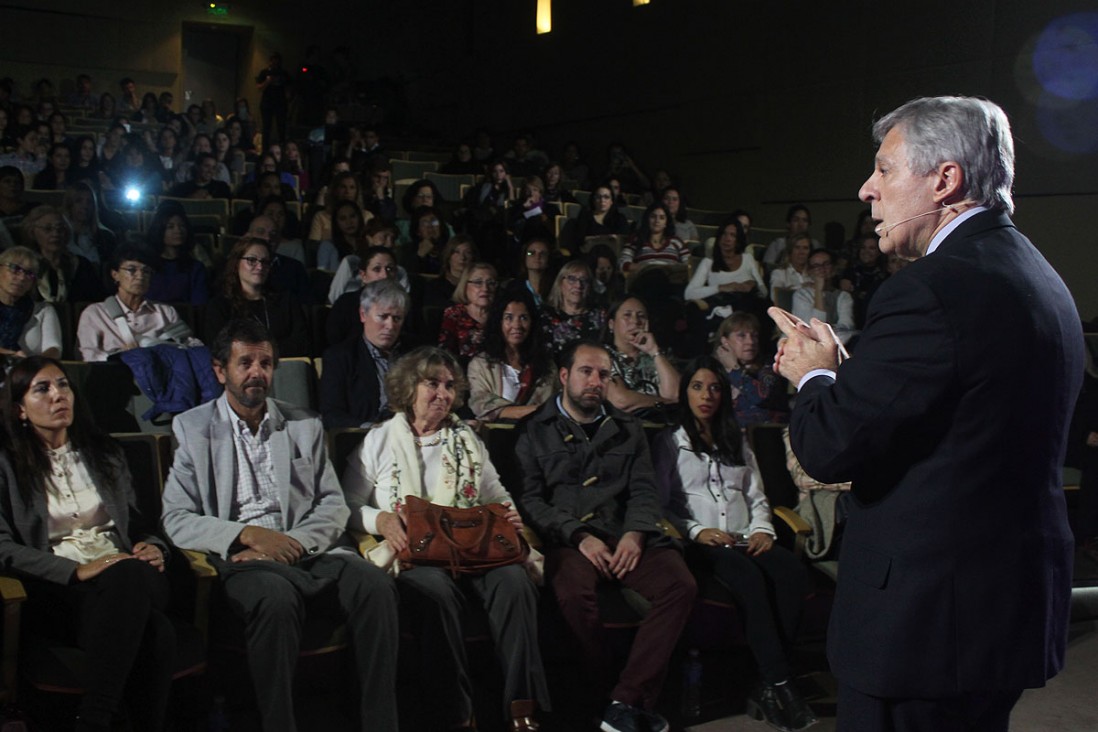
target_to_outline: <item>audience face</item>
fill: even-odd
[[[423,425],[433,431],[449,413],[456,397],[455,380],[454,374],[448,369],[440,366],[431,374],[417,384],[412,410],[414,422],[418,425]]]
[[[806,232],[810,225],[810,217],[808,212],[803,209],[797,209],[790,217],[787,223],[789,235]]]
[[[448,264],[448,270],[451,278],[459,278],[472,261],[473,254],[471,245],[467,243],[463,243],[456,246],[451,253]]]
[[[433,189],[429,186],[421,186],[412,199],[412,207],[413,209],[425,206],[432,207],[435,205],[435,201]]]
[[[231,346],[229,361],[226,365],[217,361],[213,362],[214,371],[220,383],[224,385],[229,403],[237,412],[254,410],[264,405],[272,382],[275,365],[274,351],[271,343],[267,342],[251,344],[234,341]]]
[[[654,236],[661,236],[666,232],[668,225],[668,219],[666,214],[662,209],[656,208],[649,215],[648,220],[650,232]]]
[[[356,181],[353,177],[345,177],[339,181],[335,191],[335,200],[339,201],[344,200],[357,201],[358,197],[358,185]]]
[[[565,408],[572,414],[585,419],[592,419],[597,415],[605,398],[611,377],[611,364],[609,354],[602,349],[589,346],[580,346],[576,350],[571,369],[560,369],[559,376],[563,389],[562,396]]]
[[[614,198],[612,190],[608,187],[598,185],[592,193],[590,202],[592,211],[597,214],[605,213],[611,208]]]
[[[72,425],[74,417],[74,396],[68,380],[60,369],[51,364],[41,369],[33,378],[29,388],[19,404],[18,413],[19,420],[28,424],[49,444],[64,444],[67,440],[67,429]],[[60,436],[60,440],[54,439]]]
[[[807,265],[809,255],[811,247],[809,240],[805,239],[801,239],[793,244],[790,254],[790,264],[798,271],[803,270]]]
[[[587,294],[591,284],[588,274],[584,269],[578,268],[562,273],[561,280],[561,293],[565,306],[571,310],[575,310],[582,307],[586,300]]]
[[[35,224],[34,231],[36,244],[43,256],[51,259],[59,254],[66,245],[68,236],[68,228],[60,216],[53,213],[42,216]]]
[[[863,239],[860,245],[858,254],[860,262],[864,265],[869,266],[873,265],[877,262],[880,255],[880,251],[876,237],[868,237]]]
[[[297,144],[293,142],[287,142],[284,149],[284,154],[287,161],[294,164],[295,168],[300,164],[301,160],[300,150]]]
[[[740,326],[721,339],[722,345],[729,350],[740,364],[751,364],[755,362],[759,354],[759,339],[758,330],[745,326]]]
[[[37,130],[31,129],[26,131],[23,137],[18,140],[19,143],[18,152],[25,155],[37,155],[39,147],[39,136]]]
[[[366,340],[383,352],[389,351],[399,339],[405,317],[404,311],[397,304],[388,304],[375,303],[367,310],[360,309],[360,319],[363,325],[363,334]]]
[[[272,263],[270,249],[266,246],[254,244],[246,249],[238,264],[238,275],[243,289],[257,291],[262,290],[269,276]]]
[[[231,141],[225,130],[218,130],[214,136],[214,142],[218,155],[223,155],[228,152],[228,151],[231,146]]]
[[[71,154],[68,148],[64,147],[57,147],[51,154],[49,159],[51,167],[56,171],[63,172],[69,169],[71,162]]]
[[[750,217],[745,214],[740,214],[737,218],[741,224],[745,234],[749,242],[749,235],[751,227],[751,221]]]
[[[470,306],[486,310],[492,305],[498,283],[492,270],[484,267],[477,267],[471,272],[467,281],[465,295]]]
[[[182,217],[177,215],[172,215],[166,223],[163,242],[163,246],[167,249],[177,250],[185,244],[187,236],[187,227],[186,223]]]
[[[648,326],[648,314],[644,305],[637,298],[629,298],[621,303],[609,325],[613,338],[615,348],[619,351],[631,352],[635,350],[634,339],[639,333],[647,332]]]
[[[95,143],[91,139],[86,139],[81,142],[79,150],[79,163],[86,166],[94,160],[96,153]]]
[[[13,261],[5,265],[0,265],[0,290],[5,296],[5,304],[12,304],[28,294],[36,282],[36,264],[29,261]]]
[[[613,178],[608,181],[609,185],[614,201],[617,201],[621,196],[621,184],[619,180],[615,178]]]
[[[473,157],[472,148],[467,144],[462,144],[457,147],[456,157],[459,162],[470,162]]]
[[[822,280],[825,284],[830,284],[833,267],[831,257],[825,252],[820,252],[811,255],[808,261],[808,272],[813,280]]]
[[[269,242],[277,227],[275,221],[265,212],[252,220],[247,231],[247,236],[258,238]]]
[[[380,143],[379,134],[373,130],[366,130],[363,135],[363,140],[367,149],[372,149]]]
[[[667,206],[673,217],[678,214],[681,201],[679,193],[674,190],[668,190],[663,194],[662,199],[663,204]]]
[[[213,157],[204,159],[194,167],[195,173],[195,182],[201,185],[207,185],[214,180],[217,172],[217,161]]]
[[[391,254],[376,254],[360,268],[360,281],[364,285],[374,281],[385,279],[395,279],[398,271],[396,260]]]
[[[261,159],[259,168],[261,172],[277,172],[277,167],[278,163],[274,156],[266,153]]]
[[[371,246],[382,246],[389,249],[393,249],[395,245],[395,236],[392,230],[385,228],[377,231],[367,236],[367,240]]]
[[[117,269],[111,270],[111,277],[117,285],[118,295],[125,295],[143,302],[149,289],[153,272],[152,268],[139,261],[133,260],[123,260]]]
[[[49,116],[49,126],[54,139],[60,141],[65,137],[66,130],[65,119],[61,114],[54,113]]]
[[[504,181],[507,177],[507,171],[504,165],[497,163],[491,167],[490,172],[491,180],[493,184],[497,185]]]
[[[269,203],[263,207],[260,218],[264,218],[270,220],[267,224],[267,237],[268,241],[276,242],[280,240],[282,231],[284,230],[286,219],[286,210],[284,206],[276,203]]]
[[[729,225],[724,228],[721,232],[717,243],[722,257],[727,267],[730,266],[737,255],[737,232],[735,226]]]
[[[23,193],[24,185],[24,181],[21,174],[15,175],[6,175],[0,178],[0,199],[7,200],[16,200],[20,199]]]
[[[529,336],[532,328],[531,316],[524,302],[514,301],[507,304],[502,315],[501,325],[504,342],[507,347],[517,349],[524,343]]]
[[[610,259],[606,257],[599,257],[596,262],[594,274],[597,280],[604,284],[609,284],[615,272],[615,263]]]
[[[280,178],[276,175],[267,175],[265,174],[260,176],[257,182],[257,199],[260,200],[272,196],[276,196],[281,197],[282,191]]]
[[[356,238],[362,225],[362,219],[360,214],[351,206],[342,206],[336,214],[336,225],[342,234],[348,239],[352,240]]]
[[[371,174],[371,181],[374,192],[386,192],[386,195],[391,182],[391,172],[387,170],[383,170],[381,171],[376,171]]]
[[[71,199],[70,214],[73,221],[79,224],[91,224],[94,220],[93,216],[94,212],[94,199],[91,191],[77,189],[73,194]]]
[[[268,148],[268,154],[274,159],[276,163],[281,163],[283,158],[283,151],[281,145],[277,143],[271,143]]]
[[[555,190],[560,184],[562,176],[562,172],[560,166],[555,164],[548,167],[545,172],[545,183],[547,188]]]
[[[437,242],[441,237],[441,223],[437,216],[433,214],[429,214],[421,217],[418,222],[417,233],[420,240],[427,240],[433,242]]]
[[[549,256],[549,248],[546,243],[539,241],[532,241],[525,247],[525,264],[528,272],[543,272],[548,268]]]
[[[699,423],[707,424],[716,413],[719,408],[721,399],[721,385],[719,380],[723,377],[706,368],[696,370],[690,377],[687,389],[688,406],[693,416]]]

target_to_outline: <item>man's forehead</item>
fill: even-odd
[[[240,341],[232,341],[230,357],[234,360],[246,358],[256,359],[254,358],[273,357],[273,348],[271,343],[265,341],[258,343],[247,343]]]
[[[581,346],[576,351],[574,359],[574,367],[589,366],[599,368],[610,368],[610,359],[608,354],[602,349],[585,346]]]

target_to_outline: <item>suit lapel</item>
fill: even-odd
[[[229,518],[236,495],[235,440],[232,424],[220,416],[220,410],[215,408],[215,420],[210,426],[209,437],[211,442],[210,453],[214,457],[210,477],[216,487],[217,504],[216,509],[218,516],[225,519]],[[229,480],[224,479],[228,476]]]

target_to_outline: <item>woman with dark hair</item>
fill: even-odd
[[[486,252],[501,254],[505,249],[507,239],[506,228],[507,207],[518,194],[510,178],[508,166],[504,160],[495,160],[486,167],[483,178],[467,192],[462,203],[461,215],[464,230],[476,239]]]
[[[816,716],[795,688],[786,648],[796,631],[806,582],[802,565],[794,554],[774,544],[775,532],[758,465],[732,413],[730,389],[719,364],[707,356],[689,363],[680,385],[678,425],[659,435],[653,448],[653,464],[666,513],[683,537],[689,540],[686,557],[691,570],[711,573],[732,595],[746,625],[744,635],[758,665],[761,683],[748,697],[747,712],[781,730],[801,730],[816,722]]]
[[[217,129],[212,133],[213,148],[212,153],[218,162],[230,173],[243,173],[244,167],[244,158],[242,154],[238,156],[234,151],[228,133],[223,129]]]
[[[536,237],[531,239],[521,249],[519,255],[517,281],[521,283],[533,298],[537,307],[541,307],[543,301],[548,295],[552,283],[549,271],[553,248],[552,244],[545,239]]]
[[[385,377],[385,390],[394,416],[369,431],[359,452],[350,459],[342,481],[351,512],[350,529],[383,535],[395,552],[409,547],[403,508],[410,495],[443,506],[469,508],[496,503],[504,505],[506,519],[521,533],[522,520],[492,463],[484,443],[453,411],[462,405],[466,382],[455,356],[438,348],[422,347],[398,359]],[[537,638],[537,591],[521,564],[511,564],[475,574],[454,575],[440,567],[417,566],[400,570],[396,577],[404,618],[421,640],[423,693],[419,729],[473,730],[473,685],[463,639],[463,608],[472,599],[484,607],[502,672],[504,720],[511,732],[535,732],[539,727],[534,718],[537,707],[549,710],[549,696]]]
[[[50,147],[46,159],[46,167],[34,177],[32,188],[39,190],[63,190],[70,181],[68,172],[71,165],[71,151],[68,145],[63,143],[53,143]]]
[[[212,137],[204,133],[199,133],[194,136],[185,158],[176,167],[174,171],[174,179],[176,183],[183,183],[193,179],[192,170],[197,156],[201,154],[215,154]],[[217,164],[217,171],[215,175],[215,179],[227,184],[232,184],[232,176],[225,164],[219,160]]]
[[[587,206],[583,208],[576,222],[576,244],[582,249],[585,238],[599,236],[626,236],[632,231],[632,224],[618,209],[614,204],[613,193],[609,185],[601,184],[596,186],[592,192]],[[615,257],[615,268],[617,263]]]
[[[62,210],[71,235],[68,244],[69,251],[86,259],[96,267],[101,276],[105,274],[106,266],[110,261],[117,244],[117,236],[100,222],[96,195],[91,180],[80,180],[66,190],[63,199]]]
[[[150,299],[162,302],[185,302],[195,305],[205,305],[209,298],[208,272],[205,266],[194,257],[195,242],[193,230],[183,207],[176,201],[164,200],[158,207],[150,224],[146,235],[149,248],[158,258],[148,293]]]
[[[94,185],[98,185],[98,174],[100,169],[95,140],[92,136],[83,135],[76,138],[74,147],[75,153],[75,159],[69,170],[69,176],[73,181],[88,180]]]
[[[454,304],[444,311],[438,337],[438,345],[456,356],[465,365],[479,352],[484,336],[484,328],[498,288],[497,272],[492,264],[477,261],[466,268],[454,292],[453,298]]]
[[[402,197],[402,206],[406,215],[410,217],[421,207],[439,207],[444,200],[436,185],[427,179],[415,180],[407,189]]]
[[[184,161],[184,152],[179,148],[179,136],[172,127],[164,126],[158,133],[156,149],[161,166],[170,180],[174,177],[174,170]]]
[[[451,236],[440,209],[430,206],[422,206],[414,211],[408,223],[408,230],[411,243],[402,247],[401,263],[408,271],[426,274],[442,274],[444,263],[442,259],[442,252]]]
[[[661,408],[664,404],[672,404],[678,399],[680,375],[668,356],[662,353],[654,336],[649,330],[649,319],[646,305],[638,297],[627,297],[612,306],[608,314],[606,340],[612,364],[612,374],[606,397],[617,408],[630,413]]]
[[[228,321],[236,318],[255,320],[263,325],[277,343],[279,353],[285,357],[307,356],[310,350],[309,330],[302,305],[291,294],[278,292],[268,287],[268,281],[275,256],[266,240],[243,236],[233,247],[226,260],[221,292],[210,300],[204,312],[206,332],[211,341]]]
[[[174,629],[164,612],[168,599],[168,586],[163,575],[168,546],[152,533],[157,517],[141,515],[137,507],[130,473],[119,445],[96,429],[87,410],[77,397],[60,361],[34,355],[18,363],[9,374],[0,399],[0,410],[10,446],[0,458],[0,569],[17,574],[28,587],[27,610],[22,617],[36,633],[83,649],[87,663],[75,726],[77,732],[111,729],[115,719],[125,713],[136,727],[156,731],[164,727],[175,645]]]
[[[146,125],[154,125],[158,122],[157,117],[159,106],[156,94],[152,92],[146,92],[142,97],[141,106],[131,117],[132,121]]]
[[[44,263],[38,278],[38,298],[50,303],[92,301],[101,299],[103,290],[96,267],[83,257],[71,253],[68,248],[69,228],[59,210],[51,206],[42,205],[34,208],[21,221],[23,245],[38,252]]]
[[[677,187],[669,185],[662,190],[659,200],[667,207],[673,222],[674,235],[685,242],[699,241],[699,234],[696,226],[688,217],[687,207],[680,191]]]
[[[689,260],[689,251],[682,240],[674,236],[672,226],[672,217],[667,206],[660,201],[649,206],[642,217],[637,233],[621,250],[619,261],[623,273],[627,273],[633,266],[646,262],[685,263]]]
[[[617,256],[612,248],[606,244],[597,244],[588,250],[586,259],[594,276],[593,281],[594,298],[601,307],[607,308],[612,302],[616,302],[624,296],[625,288],[625,281],[617,265]]]
[[[316,253],[317,268],[327,271],[335,272],[343,258],[352,254],[365,242],[365,233],[366,223],[364,213],[354,200],[336,200],[330,209],[331,223],[328,239],[321,241]],[[314,217],[314,230],[317,223]]]
[[[519,420],[536,411],[554,392],[556,378],[548,354],[543,348],[537,321],[537,307],[530,292],[520,289],[508,289],[495,299],[488,317],[481,351],[468,365],[468,376],[470,388],[469,404],[476,418],[483,421]]]
[[[310,174],[306,168],[299,145],[294,140],[287,140],[283,145],[283,155],[281,163],[281,170],[298,178],[298,190],[304,201],[304,195],[312,190]]]
[[[103,92],[100,96],[97,110],[93,113],[92,117],[97,119],[110,120],[114,118],[116,114],[116,102],[114,96],[108,92]]]
[[[363,202],[361,188],[357,176],[353,173],[348,171],[338,173],[334,175],[328,187],[325,207],[316,213],[313,218],[308,238],[311,241],[322,242],[331,240],[333,235],[333,215],[337,204],[344,201],[354,202],[359,210],[359,215],[363,224],[373,218],[373,214],[363,208]],[[332,270],[338,265],[338,258]]]
[[[544,337],[544,341],[555,359],[569,342],[583,338],[597,338],[606,324],[606,310],[595,305],[593,296],[592,273],[585,261],[577,259],[565,263],[559,271],[539,316],[539,324]]]
[[[126,132],[126,128],[121,124],[115,123],[109,127],[105,136],[98,141],[97,146],[97,154],[99,162],[100,170],[105,172],[109,167],[111,163],[123,149]]]

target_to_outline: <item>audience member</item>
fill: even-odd
[[[771,296],[775,303],[780,305],[785,301],[791,306],[793,294],[799,289],[808,285],[811,281],[808,269],[808,261],[811,250],[811,239],[808,234],[801,232],[789,237],[786,251],[781,260],[779,268],[772,270],[770,277],[770,284]]]
[[[444,261],[443,256],[451,236],[448,227],[444,222],[441,210],[431,206],[421,206],[414,211],[408,223],[408,230],[411,236],[410,243],[402,245],[398,257],[402,265],[410,272],[425,274],[444,274]]]
[[[392,579],[357,555],[344,530],[350,514],[326,451],[322,422],[311,412],[268,397],[279,356],[277,343],[260,324],[251,319],[230,321],[213,341],[214,371],[226,390],[221,397],[177,416],[172,427],[178,445],[164,491],[162,524],[169,539],[180,548],[206,553],[216,567],[228,607],[244,624],[248,663],[265,732],[295,730],[293,679],[306,616],[336,614],[346,623],[354,664],[350,676],[356,683],[359,697],[359,728],[397,731],[396,679],[398,631],[397,600]]]
[[[354,200],[338,200],[331,208],[332,223],[328,237],[321,242],[317,250],[317,268],[334,273],[343,258],[353,254],[365,241],[365,226],[364,213]]]
[[[8,367],[17,359],[37,355],[60,359],[62,348],[62,332],[57,312],[50,303],[33,300],[32,292],[41,266],[39,256],[32,250],[22,246],[15,246],[0,252],[0,358]]]
[[[590,196],[588,206],[582,209],[576,223],[576,240],[575,245],[582,249],[585,238],[600,236],[614,236],[625,237],[632,231],[632,224],[614,205],[613,194],[609,186],[600,184],[595,187]]]
[[[687,209],[680,190],[676,187],[670,185],[663,189],[660,198],[670,214],[673,225],[673,233],[675,237],[685,242],[700,242],[697,226],[689,219]]]
[[[309,234],[307,238],[311,241],[322,242],[332,240],[333,232],[334,212],[337,204],[344,201],[356,203],[363,225],[373,218],[373,214],[362,209],[363,204],[361,190],[357,177],[352,173],[348,171],[334,174],[330,184],[324,209],[318,211],[313,218]],[[338,264],[337,258],[332,268],[332,272]]]
[[[484,337],[484,327],[498,287],[497,273],[493,265],[483,262],[476,262],[466,268],[454,291],[454,304],[444,311],[438,338],[438,345],[451,353],[466,365],[479,351]]]
[[[46,165],[34,178],[32,188],[39,190],[63,190],[70,182],[69,170],[72,164],[72,155],[70,146],[64,143],[57,142],[50,145],[46,160]]]
[[[68,249],[72,254],[83,257],[93,265],[101,278],[106,274],[106,268],[113,256],[117,243],[116,234],[100,222],[98,206],[93,184],[87,180],[81,180],[66,190],[63,198],[62,209],[70,234]]]
[[[854,327],[860,329],[864,326],[866,313],[873,295],[888,276],[882,264],[884,257],[880,252],[877,234],[871,233],[862,237],[854,250],[855,258],[843,273],[839,283],[840,288],[851,295],[853,302]]]
[[[268,284],[274,290],[290,295],[295,298],[303,305],[314,304],[315,298],[307,270],[301,260],[304,256],[299,241],[286,242],[281,237],[275,219],[265,214],[259,214],[251,222],[244,236],[266,241],[274,257],[270,272]],[[267,200],[278,200],[273,197]],[[283,254],[284,248],[287,253]]]
[[[289,136],[287,125],[291,77],[283,67],[281,54],[274,53],[269,56],[268,64],[256,77],[257,88],[261,93],[260,110],[262,117],[262,138],[264,147],[275,141],[285,141]],[[276,125],[278,131],[277,135],[272,132]]]
[[[540,308],[545,297],[547,297],[552,283],[549,272],[551,255],[553,250],[552,244],[547,240],[540,238],[531,238],[520,252],[518,259],[518,281],[532,296],[536,306]],[[536,317],[536,310],[530,313]]]
[[[786,217],[787,229],[787,237],[779,237],[773,240],[767,247],[764,254],[763,260],[766,265],[773,266],[778,265],[784,254],[789,252],[789,243],[795,235],[807,233],[811,223],[811,216],[808,208],[802,204],[794,204],[789,207]],[[819,243],[810,237],[810,249],[819,248]]]
[[[717,331],[717,344],[713,354],[722,366],[732,389],[732,404],[737,422],[744,428],[757,423],[785,423],[789,421],[790,406],[786,382],[775,370],[771,361],[765,358],[760,346],[760,321],[755,315],[745,312],[733,314],[722,321]]]
[[[193,305],[205,305],[209,298],[208,272],[204,264],[195,258],[195,239],[193,230],[183,207],[177,201],[164,200],[159,205],[148,227],[146,238],[149,250],[158,258],[154,264],[155,271],[148,288],[148,297],[156,301],[172,303],[189,303]]]
[[[814,318],[831,325],[842,342],[846,343],[856,332],[853,312],[854,304],[850,293],[836,288],[833,279],[833,256],[827,249],[817,249],[810,254],[808,262],[808,273],[812,281],[793,293],[792,313],[807,323]]]
[[[642,413],[651,416],[663,405],[674,403],[678,400],[680,375],[668,356],[661,352],[654,336],[648,329],[649,321],[647,308],[638,297],[628,297],[610,307],[607,324],[607,348],[612,364],[611,380],[607,388],[607,400],[617,408],[625,412]]]
[[[540,326],[546,344],[555,358],[573,341],[581,339],[594,339],[600,336],[607,322],[606,310],[594,304],[591,270],[583,260],[572,260],[564,264],[556,277],[547,299],[539,314]]]
[[[96,301],[102,297],[103,289],[95,266],[81,256],[72,254],[68,249],[69,230],[59,210],[51,206],[41,205],[31,210],[22,220],[22,244],[36,251],[42,257],[43,268],[38,277],[38,297],[48,303]]]
[[[642,217],[637,233],[622,249],[619,258],[619,263],[623,272],[628,273],[632,267],[646,262],[685,263],[689,260],[689,251],[684,242],[673,235],[671,228],[671,216],[666,205],[661,202],[650,205]]]
[[[207,153],[201,153],[195,156],[194,164],[191,171],[192,177],[190,181],[178,184],[172,187],[169,192],[172,197],[203,199],[216,198],[228,200],[232,198],[231,190],[227,184],[217,179],[218,167],[218,161],[214,155]]]

